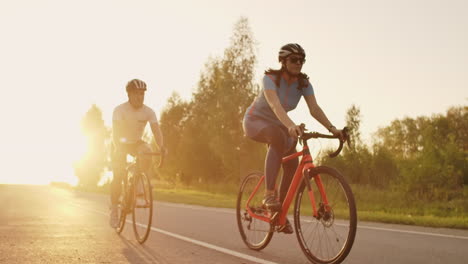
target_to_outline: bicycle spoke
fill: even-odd
[[[354,200],[350,189],[339,173],[332,169],[324,167],[316,167],[311,175],[314,175],[311,180],[314,198],[317,206],[317,215],[312,217],[310,221],[304,218],[305,221],[300,221],[301,217],[309,215],[312,209],[311,202],[303,185],[299,188],[296,198],[295,211],[296,225],[300,225],[296,230],[301,248],[308,258],[315,263],[340,263],[346,256],[349,252],[353,243],[356,229],[356,218]],[[321,180],[323,191],[326,196],[326,200],[324,198],[319,190],[319,180]]]
[[[237,201],[237,211],[236,209],[238,227],[242,238],[244,242],[249,248],[257,250],[263,249],[269,242],[273,234],[270,228],[270,224],[251,215],[249,213],[246,208],[247,204],[249,206],[249,210],[258,217],[265,217],[265,209],[262,208],[263,193],[265,188],[264,181],[261,179],[262,175],[258,173],[250,173],[242,182]]]
[[[145,242],[149,234],[151,228],[152,220],[152,213],[153,209],[152,198],[152,190],[151,185],[149,179],[146,175],[142,173],[135,178],[134,188],[133,211],[133,224],[135,236],[138,242],[141,243]]]

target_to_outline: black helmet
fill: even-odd
[[[278,57],[279,62],[288,57],[289,55],[294,54],[302,55],[305,59],[306,55],[304,50],[299,44],[295,43],[290,43],[281,47]]]
[[[126,86],[126,91],[128,92],[132,90],[142,90],[146,91],[147,90],[146,86],[147,87],[145,82],[141,80],[137,79],[132,79],[134,80],[129,81]]]

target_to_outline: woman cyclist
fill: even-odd
[[[244,132],[249,138],[269,145],[265,161],[266,192],[263,202],[267,209],[274,211],[280,210],[281,204],[285,197],[295,171],[298,165],[298,157],[283,164],[283,175],[280,187],[279,200],[275,191],[276,178],[280,168],[283,156],[294,153],[298,137],[302,135],[303,129],[300,125],[296,125],[288,116],[287,112],[295,109],[300,99],[304,97],[311,115],[334,135],[342,138],[342,131],[333,126],[317,103],[312,86],[307,75],[301,72],[306,56],[304,49],[298,44],[290,43],[281,47],[278,57],[282,67],[278,70],[269,69],[265,73],[262,84],[263,89],[251,105],[247,109],[243,121]],[[292,234],[293,230],[288,220],[286,225],[280,228],[281,232]]]

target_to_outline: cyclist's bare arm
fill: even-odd
[[[153,122],[155,123],[150,123],[150,126],[154,137],[157,144],[161,151],[166,151],[166,149],[164,147],[164,145],[163,136],[159,125],[158,122]],[[163,154],[165,154],[164,152]]]
[[[264,94],[267,101],[270,107],[275,114],[281,122],[284,125],[288,128],[288,132],[289,132],[291,136],[296,137],[300,136],[302,133],[302,129],[298,126],[291,120],[282,106],[278,97],[276,90],[264,90]]]
[[[342,132],[335,127],[334,127],[318,104],[314,95],[306,95],[308,96],[304,96],[309,109],[310,115],[314,118],[332,133],[333,135],[340,136],[340,138],[343,138]]]

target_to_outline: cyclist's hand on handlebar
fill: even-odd
[[[302,136],[304,130],[304,126],[302,125],[295,125],[288,127],[288,132],[291,137],[298,138],[300,136]]]
[[[335,136],[339,137],[340,140],[343,141],[345,140],[345,137],[342,130],[339,130],[334,127],[333,126],[330,130],[331,133]]]

